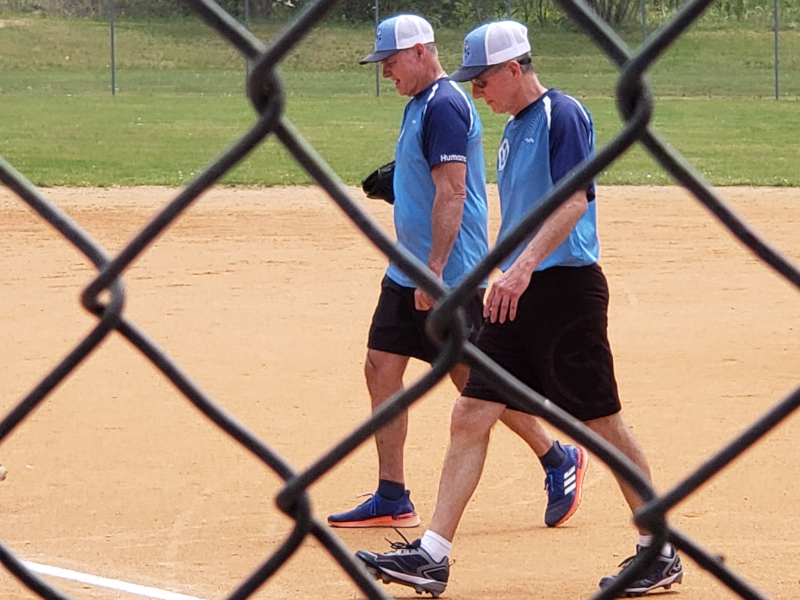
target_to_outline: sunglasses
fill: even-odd
[[[532,59],[528,56],[524,56],[519,59],[510,60],[493,66],[482,73],[480,79],[476,78],[471,80],[471,83],[476,87],[483,90],[488,84],[488,78],[493,74],[501,70],[511,62],[517,62],[520,66],[530,64]]]
[[[476,78],[471,80],[472,85],[480,89],[484,89],[488,84],[488,78],[493,74],[497,72],[503,68],[507,65],[509,61],[507,61],[502,63],[495,65],[485,71],[481,74],[481,78]]]

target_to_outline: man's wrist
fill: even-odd
[[[444,265],[436,264],[430,264],[430,263],[426,266],[440,279],[442,279],[442,274],[444,269]]]
[[[539,263],[535,256],[531,255],[527,255],[523,253],[518,259],[512,266],[514,266],[521,271],[527,274],[532,274]]]

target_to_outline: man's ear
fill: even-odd
[[[422,57],[423,53],[425,52],[425,48],[422,44],[418,43],[413,46],[416,55],[418,58]]]

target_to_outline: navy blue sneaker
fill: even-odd
[[[354,509],[328,516],[328,525],[335,527],[351,528],[370,527],[393,527],[397,528],[414,527],[420,525],[420,518],[416,512],[410,498],[410,491],[406,490],[404,496],[396,501],[390,501],[385,499],[376,491],[370,498]]]
[[[673,583],[682,583],[683,569],[680,559],[676,550],[672,548],[672,557],[667,557],[660,555],[645,575],[627,586],[620,595],[624,597],[641,596],[658,588],[670,589]],[[601,588],[611,585],[619,575],[602,578],[599,584]],[[619,566],[625,569],[635,557],[632,556],[625,559]],[[637,554],[644,549],[637,545]]]
[[[583,448],[569,445],[563,447],[566,457],[564,462],[559,468],[546,468],[545,489],[548,495],[548,500],[545,515],[545,524],[549,527],[555,527],[563,523],[575,513],[581,501],[583,480],[588,463],[588,455]],[[556,440],[555,444],[560,444]]]
[[[427,552],[420,547],[420,539],[408,544],[404,537],[405,542],[390,542],[392,550],[384,554],[378,554],[360,549],[355,556],[363,561],[367,569],[376,579],[385,583],[395,583],[413,588],[419,594],[426,592],[431,594],[433,598],[437,598],[446,588],[449,577],[449,560],[446,556],[438,563],[433,560]]]

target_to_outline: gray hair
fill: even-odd
[[[534,67],[530,53],[529,52],[513,59],[513,60],[519,64],[521,68],[522,73],[527,74],[536,72],[535,71]]]
[[[431,42],[423,44],[427,51],[431,53],[433,57],[438,57],[438,50],[436,45],[435,42]]]

